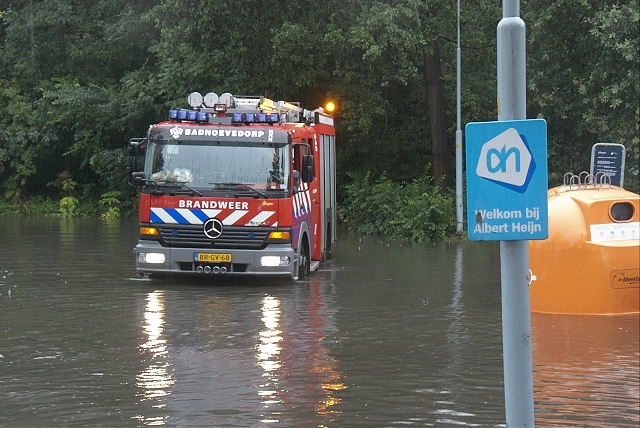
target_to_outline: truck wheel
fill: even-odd
[[[308,243],[305,238],[301,244],[298,265],[298,279],[301,280],[307,279],[310,274],[310,264],[309,251],[309,247]]]

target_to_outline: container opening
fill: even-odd
[[[631,203],[627,202],[617,202],[612,205],[610,209],[610,215],[613,220],[617,222],[623,222],[628,221],[632,219],[634,215],[634,207]]]

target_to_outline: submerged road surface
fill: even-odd
[[[496,243],[408,243],[341,233],[332,259],[306,282],[270,282],[214,276],[152,281],[136,276],[131,252],[137,238],[135,221],[103,222],[99,220],[0,218],[0,427],[160,426],[293,427],[504,426],[499,249]],[[639,317],[584,317],[532,314],[535,410],[537,426],[639,426]]]

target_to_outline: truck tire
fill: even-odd
[[[308,278],[310,274],[310,253],[308,241],[305,236],[301,242],[300,251],[298,259],[298,280],[304,280]]]

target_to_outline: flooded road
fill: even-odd
[[[309,427],[504,426],[499,249],[498,243],[407,243],[341,233],[332,259],[306,282],[271,282],[210,276],[176,280],[149,281],[135,275],[132,249],[138,236],[136,221],[105,222],[89,219],[0,219],[0,427],[145,426],[305,426]],[[584,317],[532,314],[535,412],[536,426],[636,427],[640,424],[639,317]]]

